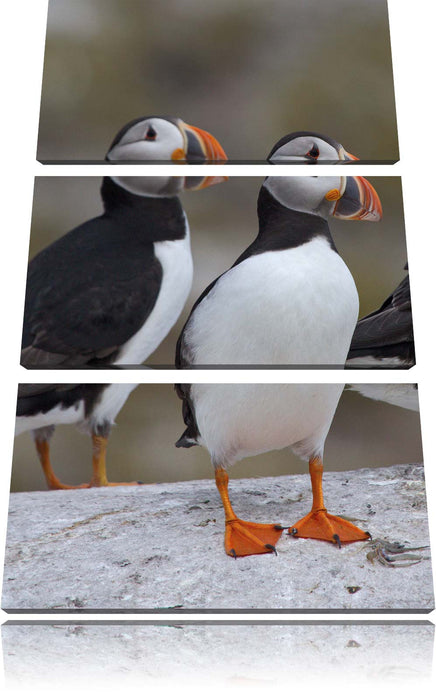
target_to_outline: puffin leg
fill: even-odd
[[[291,527],[288,532],[295,537],[309,538],[327,540],[339,545],[343,543],[369,539],[371,534],[362,530],[348,521],[340,517],[329,514],[324,506],[322,486],[323,465],[320,456],[310,459],[309,468],[312,486],[313,502],[311,511]]]
[[[88,487],[95,487],[133,485],[138,485],[142,482],[109,482],[107,478],[106,467],[106,454],[108,441],[108,437],[105,437],[92,433],[92,455],[93,475]]]
[[[85,488],[88,484],[83,484],[78,486],[68,485],[61,482],[55,474],[52,467],[50,457],[50,448],[49,441],[45,438],[35,437],[35,444],[39,459],[47,482],[48,488],[51,490],[64,489],[70,489]]]
[[[241,520],[235,514],[231,505],[228,493],[228,484],[229,478],[225,469],[221,467],[215,467],[215,481],[223,504],[225,516],[225,550],[228,555],[235,558],[255,554],[261,554],[275,552],[275,545],[282,533],[283,528],[279,525],[265,524],[260,524]]]

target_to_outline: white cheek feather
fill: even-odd
[[[327,241],[320,237],[298,247],[282,251],[268,252],[252,256],[227,272],[199,305],[192,316],[185,333],[188,361],[192,364],[220,364],[331,365],[342,366],[345,362],[358,315],[358,296],[353,278],[340,256],[331,249]]]
[[[294,161],[303,162],[307,163],[308,161],[304,154],[310,150],[315,143],[319,149],[319,155],[318,160],[322,160],[337,161],[339,158],[339,154],[333,146],[322,140],[317,138],[302,137],[301,139],[296,139],[287,143],[277,150],[271,158],[271,162],[285,162]]]
[[[123,347],[120,356],[116,359],[116,364],[141,364],[154,351],[166,336],[176,322],[182,311],[188,297],[192,285],[193,271],[193,265],[190,244],[189,226],[185,216],[186,226],[186,235],[184,239],[172,241],[166,241],[154,243],[155,254],[162,266],[163,273],[160,291],[153,310],[142,327]]]
[[[184,150],[185,144],[183,136],[178,127],[164,119],[155,118],[135,125],[126,133],[118,144],[112,148],[108,155],[110,160],[115,161],[119,160],[124,161],[144,161],[161,160],[171,162],[172,153],[177,149]],[[145,137],[149,126],[155,130],[157,135],[155,140],[147,140]]]
[[[343,384],[192,384],[191,393],[194,402],[196,418],[201,437],[200,443],[207,448],[211,455],[213,465],[227,467],[244,458],[276,449],[291,447],[300,457],[307,459],[313,455],[322,455],[324,442],[343,389]]]
[[[73,406],[66,408],[62,408],[61,406],[57,406],[45,413],[40,413],[33,416],[23,416],[17,417],[16,422],[15,435],[19,435],[23,432],[34,430],[52,425],[63,424],[74,424],[83,421],[85,417],[85,411],[84,400],[76,402]]]

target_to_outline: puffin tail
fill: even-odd
[[[174,445],[178,448],[182,447],[185,448],[189,448],[198,445],[196,438],[192,434],[190,428],[188,427],[179,439]]]
[[[194,408],[190,396],[191,384],[176,384],[175,389],[178,396],[183,401],[182,408],[183,418],[184,422],[187,427],[185,431],[175,444],[176,447],[190,448],[191,447],[199,444],[200,434],[197,425]]]

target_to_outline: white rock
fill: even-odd
[[[338,548],[326,542],[295,539],[284,533],[278,543],[278,557],[270,554],[233,560],[225,554],[223,546],[224,521],[221,503],[213,481],[200,481],[72,491],[11,493],[2,605],[7,612],[42,611],[74,612],[156,610],[245,610],[314,611],[319,610],[430,611],[434,604],[429,548],[412,554],[427,557],[399,569],[366,558],[374,544],[355,543]],[[324,486],[326,506],[333,513],[351,518],[375,538],[417,547],[429,545],[423,466],[401,465],[384,468],[325,473]],[[307,474],[284,477],[231,480],[230,491],[235,512],[244,519],[293,525],[311,506],[310,478]]]

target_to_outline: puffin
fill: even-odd
[[[183,190],[198,190],[228,179],[221,176],[184,177],[147,176],[108,176],[103,179],[101,193],[104,210],[103,214],[80,225],[54,242],[36,255],[28,266],[22,341],[21,364],[28,368],[66,368],[140,364],[156,349],[179,317],[191,289],[193,270],[188,222],[177,195]],[[132,121],[119,132],[110,147],[105,159],[110,162],[155,160],[166,156],[175,160],[195,158],[201,149],[204,159],[227,157],[213,136],[178,119],[148,117]]]
[[[415,353],[409,275],[407,274],[401,282],[382,304],[379,308],[359,320],[353,335],[347,360],[346,367],[386,368],[411,368],[415,363]],[[408,269],[407,263],[404,269]]]
[[[239,365],[344,366],[358,315],[358,297],[354,279],[334,246],[327,220],[331,216],[347,220],[378,221],[382,214],[380,200],[373,186],[363,177],[291,177],[267,177],[260,190],[258,201],[259,232],[256,238],[229,269],[207,287],[194,306],[177,343],[176,367],[187,368],[202,365]],[[209,451],[225,516],[225,552],[234,557],[273,552],[283,529],[279,524],[261,524],[240,520],[231,507],[228,491],[228,469],[245,457],[287,447],[308,462],[314,500],[310,512],[288,530],[292,536],[325,540],[338,544],[367,539],[369,534],[342,518],[328,513],[324,505],[322,486],[324,445],[344,384],[179,384],[175,388],[181,401],[186,430],[176,443],[177,447],[205,446]]]
[[[21,364],[28,368],[93,368],[141,364],[160,344],[179,317],[191,289],[193,271],[188,221],[177,195],[183,190],[200,190],[228,179],[221,176],[155,176],[141,177],[108,176],[103,178],[101,191],[104,213],[80,225],[51,244],[34,257],[28,268],[22,339]],[[135,385],[114,384],[101,386],[93,401],[89,400],[89,389],[82,385],[60,388],[56,385],[37,388],[25,385],[18,397],[17,431],[32,430],[40,460],[50,488],[66,488],[54,475],[50,465],[49,440],[55,424],[77,422],[90,433],[93,443],[93,455],[99,466],[89,485],[95,486],[108,485],[104,464],[104,458],[109,431],[115,417]],[[209,133],[178,118],[150,116],[133,120],[120,130],[110,145],[106,158],[109,163],[166,160],[200,163],[212,160],[226,160],[226,155],[218,141]]]
[[[270,163],[287,163],[289,162],[315,164],[319,162],[327,163],[348,162],[360,160],[350,153],[338,142],[334,139],[318,132],[304,131],[296,131],[283,136],[273,147],[267,158]]]
[[[106,470],[106,455],[108,439],[115,419],[131,392],[136,388],[137,384],[19,384],[16,417],[16,435],[32,430],[36,449],[49,490],[64,489],[75,489],[108,486],[137,485],[141,482],[108,482]],[[89,483],[77,485],[69,485],[60,481],[52,467],[50,457],[50,441],[56,426],[60,424],[75,424],[81,431],[90,435],[92,442],[92,477]]]

